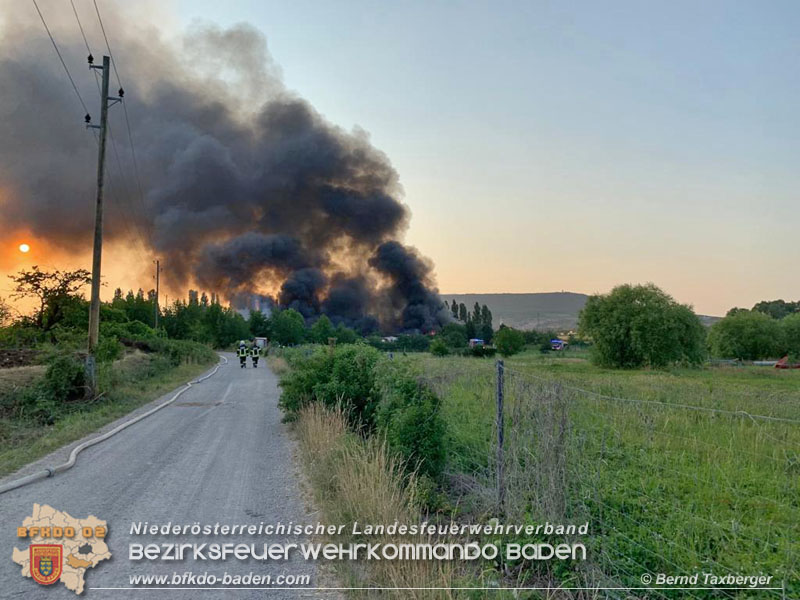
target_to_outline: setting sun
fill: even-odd
[[[29,252],[30,251],[30,247],[28,244],[24,243],[23,243],[19,245],[19,248],[20,252],[25,253]]]

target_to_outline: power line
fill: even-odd
[[[122,210],[119,214],[129,237],[138,242],[141,249],[137,246],[137,250],[143,259],[147,260],[147,249],[146,245],[142,243],[140,233],[134,231],[128,221],[133,221],[136,227],[136,222],[129,216],[125,210],[125,206],[124,202],[120,202]],[[111,137],[112,143],[115,153],[120,173],[120,181],[124,188],[124,180],[121,162],[119,158],[110,125],[110,123],[107,123],[109,136]],[[112,191],[113,185],[113,180],[109,180],[107,185],[109,189],[109,196],[113,197],[117,195]],[[99,146],[99,137],[95,129],[93,129],[94,139]],[[112,206],[116,207],[117,203],[111,203]]]
[[[32,0],[32,1],[48,35],[58,57],[78,99],[86,115],[90,114],[87,107],[76,85],[74,80],[69,71],[60,51],[37,3],[36,0]]]
[[[32,0],[52,44],[76,95],[82,107],[87,115],[90,113],[72,77],[55,40],[37,3],[36,0]],[[73,11],[86,47],[91,55],[91,50],[75,6],[73,0],[70,0]],[[120,170],[122,175],[122,168],[114,139],[112,134],[112,143]],[[146,249],[146,245],[142,243],[141,237],[136,240]],[[95,141],[99,144],[97,136],[95,134]],[[127,224],[123,215],[123,221],[127,228]],[[97,85],[99,91],[99,83],[95,77]],[[129,236],[131,234],[129,229]]]
[[[109,122],[109,135],[112,143],[112,147],[120,174],[120,177],[125,196],[129,198],[129,192],[125,181],[123,168],[113,133]],[[143,249],[145,258],[147,257],[147,244],[145,243],[141,233],[141,229],[135,219],[130,219],[131,215],[129,213],[127,216],[123,216],[123,219],[129,219],[133,222],[133,226],[136,232],[136,236],[133,236]],[[125,202],[121,202],[124,211],[127,212],[127,205]]]
[[[112,64],[117,81],[119,86],[122,87],[121,81],[119,75],[116,64],[111,51],[108,39],[96,0],[93,0],[93,2],[96,12],[101,29]]]
[[[121,202],[123,211],[121,213],[125,227],[130,237],[135,239],[143,251],[143,257],[147,257],[148,251],[147,249],[148,245],[144,241],[145,238],[149,238],[152,246],[152,239],[149,234],[145,235],[142,234],[142,229],[137,221],[131,217],[127,210],[126,204]],[[124,181],[124,171],[110,123],[108,123],[109,134],[120,174],[122,184],[122,188],[126,196],[128,196],[128,191]],[[70,0],[74,15],[82,36],[86,49],[90,56],[93,54],[73,0]],[[102,20],[100,19],[101,28],[117,78],[119,84],[120,82],[115,63],[108,42]],[[124,100],[122,104],[125,113],[130,137],[130,126],[127,117],[127,110]],[[137,182],[138,180],[138,169],[136,165],[135,153],[133,153],[134,163],[134,167],[137,172]],[[95,71],[95,80],[99,91],[99,76]],[[132,220],[133,226],[133,230],[127,222]],[[100,18],[99,11],[95,2],[95,7]],[[141,194],[141,187],[139,183],[139,189]]]
[[[125,102],[122,102],[123,111],[125,119],[127,132],[131,150],[131,154],[134,167],[134,172],[138,194],[136,197],[141,209],[142,213],[146,215],[147,211],[143,199],[144,195],[139,172],[138,164],[127,107]],[[96,0],[93,0],[93,2],[101,29],[112,64],[119,87],[121,97],[123,91],[123,87],[112,51],[111,51],[109,42],[99,8]],[[152,236],[148,229],[147,234],[151,246],[154,246]]]
[[[79,27],[80,31],[88,52],[91,56],[92,53],[90,48],[83,28],[80,20],[73,0],[69,0],[72,7],[73,12]]]

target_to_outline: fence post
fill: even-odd
[[[498,508],[501,514],[504,512],[505,493],[504,472],[504,361],[498,360],[496,364],[497,368],[496,381],[497,425],[497,468],[496,472],[497,478],[497,492]]]

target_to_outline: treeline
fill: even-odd
[[[156,318],[153,294],[117,292],[112,301],[101,304],[100,338],[94,354],[97,362],[97,388],[91,389],[87,380],[83,358],[87,343],[89,304],[79,291],[90,281],[86,270],[68,271],[43,271],[36,267],[13,276],[15,298],[35,302],[30,314],[18,314],[0,299],[0,350],[11,357],[23,355],[30,358],[18,366],[37,362],[47,366],[43,376],[25,385],[0,390],[0,442],[17,432],[23,432],[32,439],[37,436],[41,425],[55,423],[72,414],[124,403],[137,393],[127,389],[128,395],[119,391],[127,386],[142,389],[145,383],[165,381],[178,366],[187,365],[202,367],[218,359],[208,345],[193,343],[189,340],[169,339],[163,331],[157,331],[151,326]],[[126,348],[139,350],[133,360],[122,361]],[[89,394],[100,391],[96,397]]]
[[[609,294],[591,296],[580,315],[579,332],[593,343],[593,358],[599,365],[618,368],[661,367],[673,364],[699,365],[709,356],[729,359],[752,360],[779,358],[787,355],[795,361],[800,355],[800,303],[785,302],[781,300],[759,302],[751,310],[735,308],[707,330],[690,306],[680,304],[653,284],[616,286]]]
[[[782,319],[788,316],[800,313],[800,301],[794,302],[787,302],[782,299],[766,301],[759,302],[753,306],[752,311],[763,313],[775,319]],[[734,308],[728,314],[742,310],[744,309]]]
[[[797,308],[800,303],[789,303],[779,300],[759,303],[751,310],[737,308],[730,310],[726,316],[711,327],[708,337],[708,343],[712,356],[722,358],[746,360],[759,360],[789,356],[793,363],[800,359],[800,313]],[[794,306],[794,310],[788,311],[784,308]]]
[[[452,317],[456,323],[463,325],[463,333],[467,340],[476,338],[481,339],[488,343],[492,341],[494,333],[492,324],[493,316],[490,310],[486,304],[482,305],[476,302],[471,313],[464,303],[457,303],[454,298],[451,304],[447,305],[450,309]]]
[[[309,324],[295,309],[275,310],[270,314],[252,311],[247,319],[234,309],[221,305],[219,297],[190,290],[186,299],[174,300],[157,312],[155,290],[124,290],[117,288],[111,301],[101,303],[101,354],[105,356],[106,346],[115,347],[118,340],[129,341],[152,337],[192,341],[218,348],[230,347],[240,340],[263,336],[282,347],[308,343],[329,344],[332,340],[339,344],[353,343],[362,338],[357,332],[341,323],[335,325],[325,314]],[[11,277],[14,284],[13,298],[32,301],[34,306],[30,314],[17,314],[0,297],[0,347],[32,347],[42,343],[57,344],[78,349],[85,346],[88,325],[89,303],[80,291],[91,281],[86,270],[66,271],[44,271],[34,267]],[[421,334],[409,334],[385,338],[375,335],[366,338],[366,342],[380,349],[390,351],[426,351],[430,343],[429,337]]]

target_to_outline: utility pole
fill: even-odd
[[[99,147],[97,177],[97,188],[92,271],[91,296],[89,323],[88,353],[92,356],[97,345],[99,336],[100,283],[103,230],[103,203],[105,158],[107,130],[110,58],[104,55],[102,67],[96,67],[90,63],[90,68],[102,68],[101,103],[101,117],[99,129]]]
[[[88,60],[91,69],[100,69],[102,73],[101,96],[101,117],[99,126],[91,125],[91,117],[87,114],[85,119],[87,128],[99,129],[99,143],[97,177],[97,188],[91,284],[91,296],[89,320],[87,372],[92,390],[96,388],[96,378],[94,354],[99,340],[99,320],[100,298],[101,268],[103,233],[103,208],[104,174],[107,132],[108,110],[111,105],[122,100],[123,90],[120,89],[118,98],[109,98],[110,56],[104,56],[102,66],[93,66],[93,58],[90,53]]]
[[[160,260],[156,258],[155,262],[156,266],[156,273],[155,278],[156,282],[155,295],[155,308],[154,323],[155,329],[158,329],[159,311],[159,301],[160,279],[160,274],[161,270],[160,265]]]

